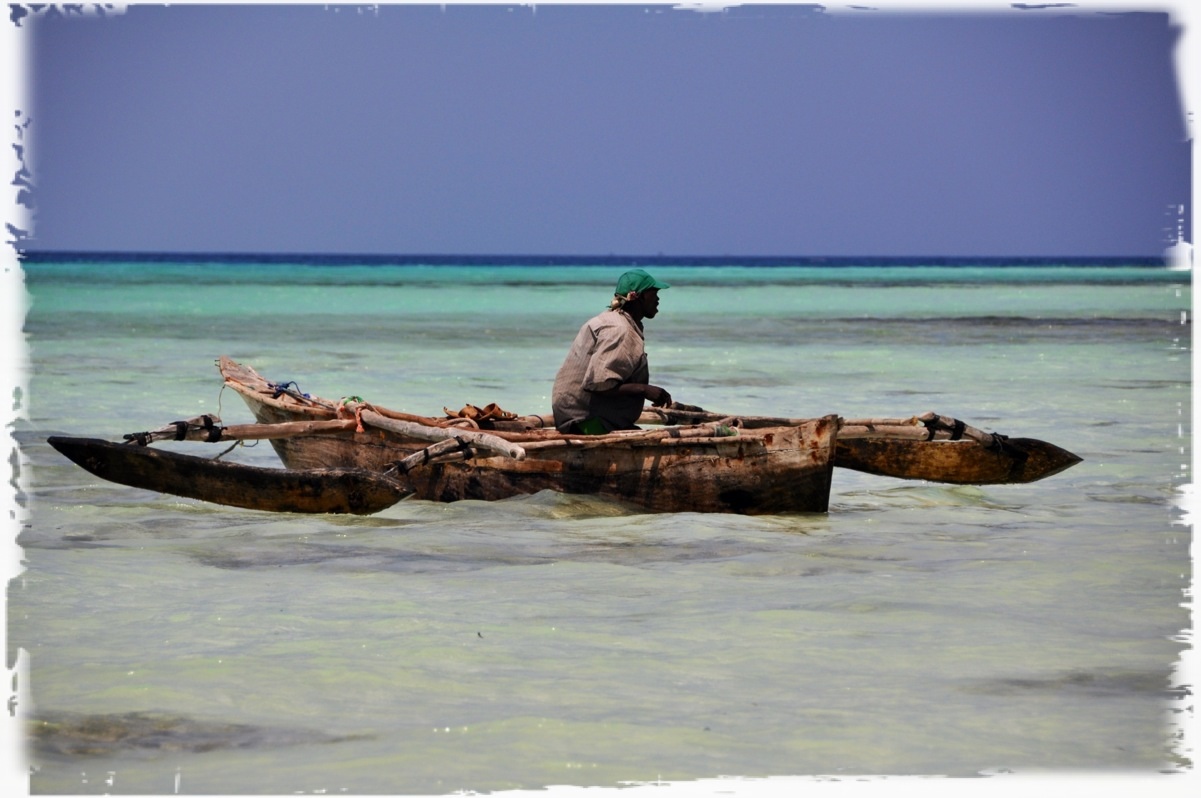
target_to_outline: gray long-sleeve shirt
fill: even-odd
[[[608,310],[584,323],[556,377],[552,394],[552,404],[556,428],[564,432],[571,424],[593,418],[600,420],[608,430],[633,428],[642,410],[645,400],[643,396],[601,396],[596,394],[626,383],[649,383],[649,368],[644,349],[644,334],[638,323],[622,310]]]

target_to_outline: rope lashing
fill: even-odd
[[[949,432],[949,441],[957,441],[967,438],[990,450],[1001,452],[1012,458],[1017,467],[1027,460],[1029,455],[1024,449],[1009,442],[1007,436],[995,432],[987,433],[967,425],[961,420],[940,416],[932,412],[915,418],[927,429],[926,440],[935,440],[935,432]]]
[[[927,441],[934,441],[936,432],[941,431],[950,431],[949,441],[961,441],[968,426],[962,421],[957,419],[944,419],[936,415],[932,417],[919,417],[918,419],[927,430]],[[947,425],[947,421],[952,422]]]
[[[345,417],[343,412],[352,412],[356,423],[356,432],[361,433],[366,432],[362,422],[362,412],[366,409],[370,409],[370,406],[359,396],[342,397],[335,409],[336,417],[340,419]]]
[[[312,399],[308,393],[302,393],[296,381],[289,381],[278,383],[267,381],[268,388],[273,392],[272,398],[277,398],[284,394],[302,397],[306,399]]]
[[[461,438],[456,438],[458,445],[456,452],[461,451],[463,454],[463,459],[466,460],[470,459],[475,456],[476,452],[468,442]]]
[[[245,442],[241,440],[237,440],[227,448],[212,458],[214,460],[219,460],[239,446],[244,446]]]
[[[128,443],[135,443],[141,446],[146,446],[157,440],[172,440],[176,441],[195,440],[202,440],[210,443],[222,440],[225,430],[220,424],[221,420],[219,416],[207,414],[190,419],[174,421],[157,430],[125,434],[123,438]],[[194,434],[196,430],[202,430],[206,432],[203,438],[197,438]]]
[[[390,474],[398,471],[406,475],[415,468],[433,463],[434,464],[456,460],[470,460],[478,454],[478,450],[468,441],[458,436],[454,436],[434,443],[400,460],[388,463],[384,473]]]

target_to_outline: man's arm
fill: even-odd
[[[672,400],[670,394],[664,388],[650,384],[626,383],[607,390],[594,392],[599,396],[640,396],[651,401],[653,406],[658,407],[670,404]]]

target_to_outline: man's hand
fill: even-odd
[[[645,391],[645,397],[651,401],[653,406],[660,407],[670,404],[672,400],[670,395],[667,391],[660,387],[647,384]]]

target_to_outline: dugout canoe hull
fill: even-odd
[[[324,468],[305,470],[267,469],[131,444],[120,444],[98,439],[57,436],[47,438],[51,446],[85,470],[106,480],[133,487],[236,507],[274,512],[372,514],[391,506],[407,496],[410,492],[403,484],[381,473],[362,469]]]
[[[838,467],[884,476],[904,475],[904,478],[963,485],[1008,484],[1032,482],[1061,472],[1082,461],[1077,455],[1047,442],[1028,438],[1006,438],[996,446],[989,447],[972,440],[946,441],[920,441],[879,438],[837,440],[835,462]]]
[[[660,512],[705,512],[749,514],[820,513],[828,511],[838,417],[833,415],[792,426],[741,431],[734,437],[694,439],[662,438],[634,440],[634,436],[598,436],[587,440],[569,439],[547,429],[547,448],[528,447],[526,457],[478,456],[467,461],[436,463],[414,469],[405,476],[416,498],[444,502],[468,499],[495,500],[546,490],[603,496]],[[288,469],[345,468],[384,472],[392,464],[429,446],[429,440],[410,437],[370,426],[361,431],[342,431],[326,434],[293,436],[269,441]],[[252,369],[222,357],[220,367],[226,385],[240,394],[260,425],[335,418],[334,404],[318,399],[304,399],[292,392],[281,393]]]

